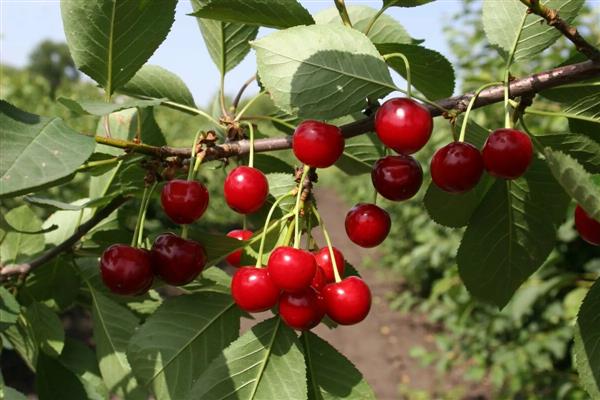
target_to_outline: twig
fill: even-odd
[[[236,111],[242,96],[245,91],[249,86],[251,83],[257,79],[257,75],[255,74],[251,77],[242,85],[232,103],[233,113],[235,114]]]
[[[352,25],[344,0],[334,0],[335,5],[338,10],[338,12],[345,26],[352,27]]]

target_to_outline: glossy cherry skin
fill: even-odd
[[[195,181],[189,181],[176,179],[168,182],[164,185],[161,195],[161,204],[165,213],[169,216],[172,221],[178,224],[191,224],[202,216],[208,207],[209,199],[209,194],[205,186],[199,182]]]
[[[315,275],[317,267],[314,256],[309,252],[291,247],[285,246],[275,248],[269,257],[268,264],[268,268],[270,276],[274,284],[282,290],[291,293],[297,293],[302,291],[309,287]]]
[[[323,298],[311,287],[299,293],[282,293],[279,300],[279,314],[283,321],[290,327],[297,330],[309,330],[318,325],[325,314],[325,306]]]
[[[233,169],[228,175],[224,183],[224,197],[229,207],[235,211],[242,214],[250,214],[259,210],[265,202],[269,193],[269,187],[268,182],[264,174],[258,169],[246,166],[240,166]]]
[[[346,232],[351,241],[360,246],[368,248],[376,246],[383,242],[389,233],[391,225],[391,218],[387,212],[374,204],[360,203],[352,208],[347,214],[345,220],[345,226]]]
[[[273,307],[277,303],[280,293],[280,289],[274,285],[266,268],[257,268],[250,266],[245,266],[238,269],[233,276],[231,284],[231,290],[232,296],[238,307],[247,312],[260,312],[265,311]]]
[[[531,162],[533,157],[533,148],[531,140],[528,135],[518,130],[512,129],[498,129],[490,134],[483,148],[482,153],[483,161],[485,168],[490,175],[504,179],[515,179],[521,176],[525,173]]]
[[[236,229],[229,232],[226,236],[240,240],[247,240],[251,238],[253,234],[253,232],[249,230]],[[231,253],[226,257],[226,261],[232,266],[238,268],[240,265],[242,253],[242,248]]]
[[[334,321],[342,325],[350,325],[355,324],[361,321],[368,315],[371,305],[371,293],[369,288],[361,278],[355,276],[351,276],[337,283],[331,283],[326,286],[321,293],[324,299],[327,315]]]
[[[292,145],[293,151],[297,159],[305,164],[315,168],[325,168],[334,164],[342,154],[344,149],[345,141],[341,131],[337,126],[332,125],[322,122],[311,120],[307,120],[298,125],[293,135]]]
[[[479,150],[474,146],[468,143],[462,142],[453,142],[437,150],[434,155],[431,161],[430,168],[433,182],[441,189],[450,193],[463,193],[470,190],[476,186],[480,179],[484,170],[483,159]]]
[[[104,283],[112,292],[123,295],[139,295],[145,293],[152,285],[154,274],[152,268],[150,254],[147,250],[136,248],[122,244],[114,244],[107,248],[103,253],[100,259],[100,264],[101,276]]]
[[[578,232],[582,239],[591,244],[596,246],[600,246],[600,222],[590,217],[585,211],[585,210],[578,205],[575,210],[575,225]]]
[[[159,276],[165,283],[176,286],[184,285],[190,282],[199,275],[206,265],[207,259],[207,255],[203,246],[199,243],[192,240],[187,240],[171,233],[166,233],[158,236],[154,242],[151,251],[152,263],[155,274]]]
[[[431,135],[433,127],[433,120],[431,115],[427,108],[420,104],[410,99],[404,98],[394,98],[383,103],[381,107],[377,110],[375,117],[375,130],[382,143],[399,153],[404,154],[411,154],[416,152],[425,146]]]
[[[310,286],[318,292],[320,292],[328,282],[325,273],[321,267],[317,267],[316,271]]]
[[[333,265],[328,247],[324,247],[315,253],[315,258],[317,265],[323,272],[327,281],[328,282],[332,282],[335,280],[335,276],[334,272]],[[336,263],[340,277],[344,275],[345,262],[343,254],[336,248],[332,247]]]
[[[394,201],[401,201],[406,200],[414,196],[419,190],[422,184],[423,178],[423,172],[419,163],[411,156],[399,154],[401,155],[389,156],[379,159],[374,165],[371,174],[372,182],[377,192],[387,199]]]

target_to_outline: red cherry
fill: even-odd
[[[362,247],[374,247],[383,242],[389,233],[391,225],[391,220],[389,214],[384,210],[374,204],[359,203],[352,208],[347,214],[345,220],[345,226],[346,232],[351,241]]]
[[[498,129],[490,134],[483,148],[482,152],[483,162],[486,169],[490,175],[504,179],[516,179],[524,174],[532,161],[533,153],[533,148],[531,140],[528,135],[518,130],[512,129]]]
[[[240,240],[247,240],[251,238],[253,234],[253,232],[249,230],[243,230],[237,229],[229,232],[226,236]],[[226,257],[226,261],[232,266],[238,268],[240,265],[242,253],[242,248],[231,253]]]
[[[161,195],[161,203],[165,212],[175,223],[182,224],[191,224],[202,216],[206,210],[209,202],[209,194],[205,186],[199,182],[182,180],[177,179],[167,182],[164,186]]]
[[[268,182],[264,174],[260,170],[250,167],[244,166],[240,166],[233,169],[228,175],[224,183],[224,196],[226,201],[230,208],[239,213],[244,214],[250,214],[259,210],[264,204],[269,193],[269,187]]]
[[[374,165],[371,174],[372,182],[376,190],[384,197],[390,200],[397,201],[407,200],[415,195],[421,187],[423,179],[423,173],[420,164],[411,156],[401,154],[396,156],[389,156],[379,159]]]
[[[292,328],[298,330],[309,330],[319,324],[325,314],[325,305],[322,297],[311,287],[299,293],[284,293],[280,296],[279,303],[279,314],[285,323]]]
[[[203,269],[207,261],[207,255],[203,246],[199,243],[191,240],[187,240],[171,233],[166,233],[158,236],[155,240],[151,249],[152,263],[155,273],[165,282],[171,285],[178,286],[184,285],[192,281]]]
[[[399,153],[404,154],[412,154],[423,148],[428,141],[431,135],[433,127],[433,120],[428,109],[422,105],[410,99],[404,98],[394,98],[383,103],[381,107],[377,110],[375,118],[375,129],[378,136],[382,143]]]
[[[295,293],[300,292],[309,287],[315,275],[317,266],[313,254],[303,250],[287,246],[283,246],[275,249],[271,254],[268,260],[268,268],[270,276],[274,284],[281,289],[288,292]]]
[[[469,143],[461,142],[453,142],[437,150],[432,158],[430,168],[433,182],[441,189],[447,192],[454,193],[462,193],[470,190],[476,186],[480,179],[483,172],[483,160],[481,154],[477,148]]]
[[[139,295],[144,293],[151,287],[154,275],[152,269],[149,251],[122,244],[114,244],[107,248],[103,253],[100,260],[100,264],[101,276],[104,283],[112,292],[123,295]]]
[[[591,244],[596,246],[600,246],[600,222],[592,218],[587,214],[585,210],[578,205],[575,210],[575,225],[578,232],[582,239]]]
[[[335,276],[333,266],[330,255],[329,248],[325,247],[315,253],[315,259],[317,264],[323,272],[328,283],[335,281]],[[336,248],[332,247],[336,263],[338,270],[340,276],[343,276],[344,272],[345,263],[343,254]]]
[[[239,308],[248,312],[260,312],[265,311],[271,308],[276,304],[280,294],[280,290],[274,285],[266,268],[257,268],[249,266],[245,266],[238,269],[233,276],[231,284],[231,290],[232,296]]]
[[[345,141],[341,131],[337,126],[332,125],[322,122],[311,120],[307,120],[298,125],[294,133],[292,145],[294,153],[298,160],[305,164],[315,168],[325,168],[334,164],[343,152]]]
[[[371,305],[371,293],[369,288],[361,278],[355,276],[351,276],[337,283],[330,283],[323,289],[322,294],[324,299],[327,315],[336,322],[342,325],[348,325],[355,324],[361,321],[368,315]]]
[[[320,292],[324,286],[328,283],[326,278],[325,273],[321,267],[317,267],[316,271],[310,286],[318,292]]]

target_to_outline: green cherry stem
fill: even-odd
[[[314,203],[311,208],[318,222],[321,227],[323,235],[326,241],[328,247],[330,258],[332,262],[335,279],[336,283],[341,281],[341,277],[339,273],[333,249],[329,235]]]
[[[410,63],[408,59],[404,54],[400,53],[392,53],[390,54],[384,55],[384,60],[387,61],[390,59],[395,58],[399,58],[403,60],[405,66],[406,72],[407,89],[406,92],[408,99],[412,98],[412,94],[411,92],[412,88],[411,81],[411,74]]]
[[[134,231],[131,242],[131,247],[139,247],[140,240],[138,239],[143,235],[139,232],[144,229],[142,225],[144,220],[145,210],[147,206],[147,199],[149,196],[150,189],[147,185],[144,189],[138,214]]]
[[[254,163],[254,152],[255,154],[254,145],[254,128],[252,123],[248,122],[244,122],[244,126],[245,125],[248,127],[249,131],[249,140],[250,144],[249,153],[249,161],[248,166],[252,168]]]
[[[202,133],[202,132],[201,128],[196,132],[191,150],[191,155],[189,168],[187,180],[189,181],[194,180],[196,171],[197,146],[199,138]]]
[[[269,211],[264,225],[259,248],[259,251],[256,263],[256,268],[262,268],[262,260],[266,238],[267,233],[270,221],[276,208],[281,202],[283,200],[288,197],[293,196],[293,192],[288,192],[280,197],[274,202]],[[292,215],[286,215],[280,219],[280,221],[290,217]]]
[[[142,206],[142,211],[139,232],[138,230],[137,247],[141,247],[141,245],[143,237],[143,230],[145,222],[147,210],[153,193],[158,183],[154,182],[150,188],[146,197],[145,202]]]
[[[301,207],[301,200],[304,187],[304,182],[309,171],[310,167],[307,165],[305,165],[298,185],[298,192],[296,198],[296,202],[294,210],[295,222],[294,248],[300,248],[300,237],[301,235],[299,227],[300,225],[300,220],[299,216]]]
[[[468,121],[472,108],[481,92],[487,88],[493,86],[503,83],[501,82],[492,82],[484,85],[477,89],[473,96],[470,100],[467,108],[465,114],[462,124],[460,134],[458,141],[463,142],[465,138]]]
[[[510,93],[510,68],[513,62],[516,51],[525,23],[526,19],[529,14],[525,13],[522,19],[518,32],[516,36],[509,54],[505,68],[504,81],[504,97],[505,119],[505,128],[512,128],[512,121],[510,113],[509,101]]]
[[[267,92],[261,92],[256,95],[256,96],[249,100],[239,112],[235,118],[235,121],[239,121],[248,110],[260,97],[266,93]]]

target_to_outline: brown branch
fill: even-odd
[[[67,251],[74,245],[87,233],[113,212],[123,205],[130,198],[122,196],[113,199],[108,205],[96,212],[92,218],[79,226],[75,232],[63,242],[52,248],[38,257],[26,263],[0,266],[0,281],[4,281],[11,276],[18,275],[24,277],[29,273],[40,266],[50,261],[63,252]]]
[[[538,0],[519,0],[529,8],[530,12],[542,17],[547,23],[549,25],[557,29],[569,40],[575,45],[577,50],[586,56],[589,60],[600,61],[600,50],[589,43],[581,36],[576,28],[568,24],[567,22],[560,18],[558,10],[550,8],[544,5]]]

